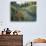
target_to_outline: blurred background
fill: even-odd
[[[19,4],[17,2],[13,1],[11,3],[11,21],[36,21],[36,6],[37,8],[36,3],[38,2],[34,1],[30,2],[26,2]]]
[[[37,2],[37,18],[36,22],[11,22],[10,19],[10,14],[11,16],[10,11],[10,2],[13,1],[17,1],[15,0],[0,0],[0,31],[3,30],[3,29],[8,27],[8,29],[9,27],[11,31],[12,29],[12,31],[16,29],[21,30],[23,33],[23,43],[24,45],[28,42],[32,41],[32,39],[41,37],[42,38],[46,38],[46,7],[45,3],[46,5],[46,0],[36,0]],[[20,3],[21,2],[25,2],[25,0],[18,0],[20,1],[16,0]]]

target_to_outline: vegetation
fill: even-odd
[[[18,4],[15,2],[11,2],[11,21],[36,21],[36,2],[29,2],[22,4]]]

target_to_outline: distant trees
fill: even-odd
[[[24,3],[23,5],[22,3],[20,7],[25,7],[29,6],[29,3]]]

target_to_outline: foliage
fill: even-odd
[[[12,21],[22,21],[23,20],[23,21],[35,21],[36,20],[36,2],[28,2],[23,4],[18,4],[16,2],[11,2],[11,19]],[[19,15],[18,14],[19,14]],[[18,15],[18,16],[17,15]],[[19,16],[19,17],[18,17]],[[22,19],[23,18],[23,19]]]

